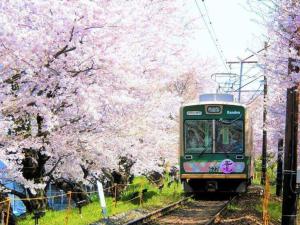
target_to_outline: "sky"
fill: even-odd
[[[223,50],[226,59],[231,60],[235,59],[238,57],[244,57],[251,55],[251,51],[247,51],[248,48],[254,51],[263,48],[263,44],[265,37],[263,34],[267,33],[262,25],[258,24],[260,19],[258,15],[253,11],[247,1],[248,0],[203,0],[197,0],[199,7],[207,22],[207,11],[220,45]],[[196,33],[196,37],[193,41],[193,45],[199,47],[198,50],[202,55],[218,56],[217,51],[209,34],[195,3],[195,0],[190,1],[192,13],[199,17],[198,25],[198,29]]]
[[[192,13],[199,17],[197,24],[197,30],[195,36],[191,41],[191,45],[199,57],[207,57],[215,59],[221,67],[216,68],[216,73],[221,72],[227,72],[224,65],[226,61],[235,61],[246,58],[264,47],[264,41],[266,41],[266,30],[264,26],[260,24],[261,18],[254,12],[252,7],[249,5],[247,0],[197,0],[197,2],[201,12],[200,13],[195,0],[190,0],[191,13]],[[205,18],[206,23],[209,28],[211,33],[217,41],[222,57],[219,54],[204,22],[203,17]],[[232,67],[231,72],[239,74],[240,72],[240,66],[237,64]],[[251,77],[260,71],[256,68],[254,68],[249,71],[247,75]],[[259,79],[251,85],[250,89],[258,88],[260,79]],[[248,64],[244,66],[244,72],[247,72],[253,65]],[[244,81],[248,82],[246,75]],[[208,25],[211,21],[212,26]]]

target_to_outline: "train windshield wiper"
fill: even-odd
[[[208,146],[203,149],[205,150],[203,150],[199,153],[199,157],[200,156],[205,153],[209,148],[210,150],[210,146]]]
[[[219,121],[223,124],[229,125],[234,123],[241,118],[241,115],[236,118],[232,120],[223,120],[222,117]]]

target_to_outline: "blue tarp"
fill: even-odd
[[[0,174],[1,172],[0,179],[0,183],[1,183],[8,188],[11,189],[21,192],[23,191],[23,188],[15,182],[9,181],[6,177],[5,172],[6,166],[0,159]],[[19,197],[16,196],[12,194],[9,194],[9,196],[11,200],[11,204],[13,211],[13,213],[17,216],[21,215],[25,213],[26,213],[26,208],[22,201],[19,200]]]

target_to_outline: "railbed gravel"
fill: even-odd
[[[141,209],[136,209],[126,212],[122,213],[109,217],[108,222],[104,223],[106,222],[103,220],[100,221],[92,224],[90,225],[122,225],[127,223],[133,220],[141,217],[151,212],[149,210]]]
[[[188,225],[205,224],[222,208],[226,201],[217,201],[199,200],[195,201],[194,200],[186,202],[183,206],[182,206],[178,208],[166,215],[158,218],[151,222],[147,224],[150,225],[163,225],[161,224],[168,225],[184,225],[182,224]]]

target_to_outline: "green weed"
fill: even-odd
[[[111,197],[106,198],[107,209],[109,216],[112,216],[124,212],[139,208],[142,208],[150,210],[158,208],[179,200],[182,196],[182,189],[180,184],[172,184],[169,188],[167,185],[169,178],[165,178],[165,184],[164,188],[160,191],[157,187],[149,183],[144,177],[139,177],[134,180],[133,184],[123,193],[115,208],[115,203],[113,198]],[[91,198],[93,202],[82,208],[82,214],[79,214],[79,210],[75,208],[69,211],[68,210],[58,211],[48,210],[45,216],[39,219],[39,225],[63,225],[66,221],[66,217],[68,217],[68,225],[87,225],[102,219],[102,215],[99,201],[97,195],[93,195]],[[24,219],[20,219],[18,222],[19,225],[34,225],[34,220],[32,219],[32,215],[27,215]],[[137,199],[135,201],[131,201],[130,195],[135,192],[140,192],[146,189],[143,194],[143,200]]]

